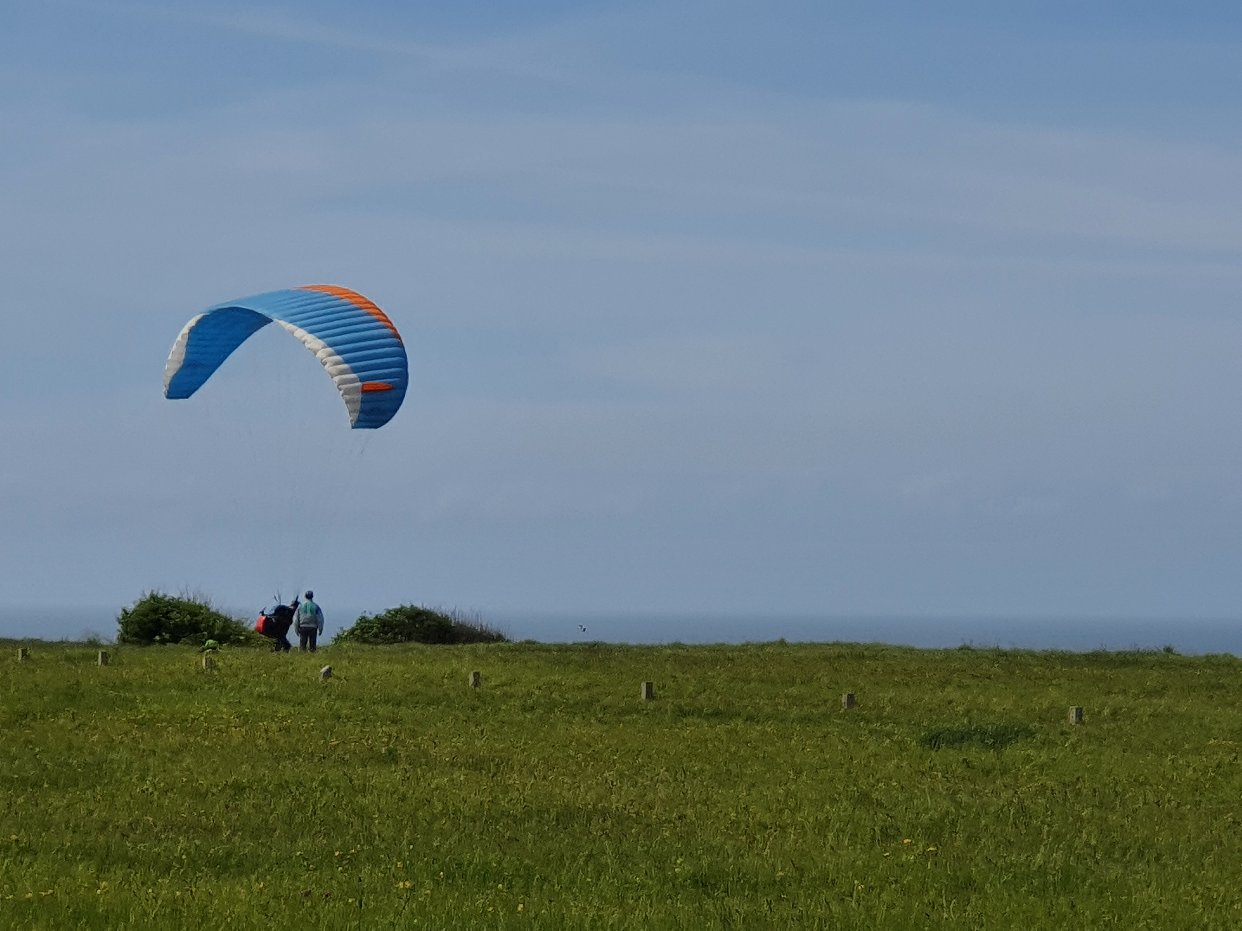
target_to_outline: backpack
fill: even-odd
[[[318,618],[317,620],[318,609],[317,605],[311,600],[306,600],[301,603],[298,610],[298,618],[297,623],[299,629],[318,628]]]
[[[255,626],[255,631],[264,636],[270,636],[269,632],[273,619],[264,611],[258,617]]]

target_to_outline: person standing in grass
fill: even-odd
[[[287,636],[299,605],[299,601],[296,597],[290,605],[277,604],[272,612],[272,621],[273,627],[270,635],[273,641],[273,652],[287,652],[292,648]]]
[[[317,647],[317,636],[323,633],[324,621],[322,610],[313,599],[313,591],[307,590],[297,612],[297,627],[299,638],[299,651],[304,652],[315,652]]]

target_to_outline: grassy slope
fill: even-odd
[[[447,648],[333,647],[311,657],[226,650],[212,674],[185,648],[113,649],[112,666],[100,668],[90,647],[36,644],[26,664],[6,642],[0,655],[0,927],[345,928],[1066,927],[1227,928],[1242,924],[1242,893],[1238,887],[1242,663],[1226,657],[917,650],[839,645],[637,648],[516,644]],[[996,732],[1018,737],[1000,751],[969,742]],[[933,751],[922,740],[937,730],[966,742]],[[1070,705],[1086,707],[1083,727],[1065,722]],[[639,701],[642,680],[655,681],[656,701]],[[858,708],[841,710],[844,691],[858,693]],[[483,689],[465,687],[472,669],[483,672]],[[317,669],[330,661],[337,676],[320,683]]]

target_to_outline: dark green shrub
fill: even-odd
[[[506,641],[506,636],[477,621],[467,621],[454,614],[446,613],[415,605],[401,605],[374,616],[362,614],[351,627],[337,634],[334,641],[374,644],[419,643],[438,644],[484,643]]]
[[[214,609],[205,599],[170,596],[160,592],[149,592],[129,607],[122,609],[118,618],[117,643],[143,645],[176,643],[201,645],[210,638],[222,643],[247,643],[261,639],[247,625]]]

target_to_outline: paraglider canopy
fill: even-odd
[[[176,339],[165,366],[164,395],[171,399],[190,398],[240,344],[269,323],[276,322],[313,352],[335,384],[344,402],[352,428],[377,428],[387,423],[401,406],[408,384],[408,363],[403,341],[393,322],[378,306],[357,292],[336,285],[311,285],[260,294],[216,305],[191,318]]]

